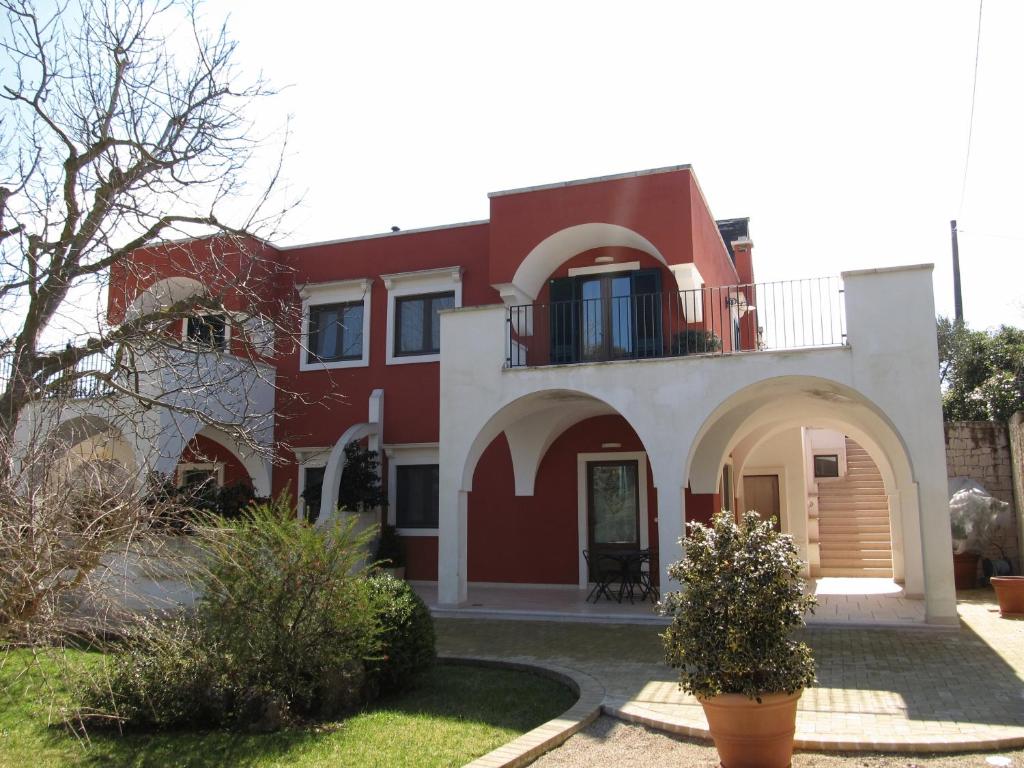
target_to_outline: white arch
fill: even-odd
[[[512,286],[531,300],[535,300],[548,277],[563,263],[577,254],[599,247],[628,247],[644,252],[668,267],[668,261],[651,242],[634,230],[615,224],[594,222],[567,227],[549,236],[535,246],[519,265],[512,280]]]
[[[348,428],[335,443],[327,460],[323,481],[320,512],[316,525],[324,525],[333,518],[338,506],[338,493],[340,481],[344,470],[344,452],[347,445],[378,433],[378,423],[359,423]]]
[[[736,392],[719,405],[703,425],[694,444],[687,471],[692,491],[699,493],[714,493],[721,470],[730,452],[742,447],[743,462],[756,446],[785,429],[810,425],[835,429],[849,435],[866,449],[878,465],[890,503],[890,520],[894,546],[893,559],[894,576],[905,580],[907,594],[922,594],[924,590],[924,567],[917,486],[910,457],[900,433],[867,397],[850,387],[820,378],[790,376],[771,379]]]
[[[472,491],[473,477],[479,458],[496,437],[504,431],[510,447],[517,496],[532,496],[537,470],[546,452],[557,438],[572,426],[588,418],[601,415],[621,415],[636,433],[642,444],[646,445],[643,434],[629,414],[613,404],[583,392],[559,389],[538,391],[520,398],[498,409],[478,432],[465,455],[465,460],[461,468],[461,491]],[[657,487],[657,469],[652,460],[651,470]]]
[[[179,276],[162,279],[149,286],[136,297],[126,311],[125,320],[131,320],[149,314],[194,296],[206,296],[207,288],[200,281],[188,277]]]
[[[215,442],[228,451],[243,465],[253,485],[253,489],[257,496],[270,496],[272,492],[271,474],[268,462],[255,451],[248,449],[226,432],[214,426],[208,425],[198,431],[195,436],[202,436]]]

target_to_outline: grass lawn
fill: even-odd
[[[61,701],[62,690],[49,694],[46,686],[58,684],[57,675],[35,668],[20,676],[30,656],[12,653],[0,673],[0,768],[40,768],[47,766],[283,766],[305,768],[316,766],[381,766],[396,767],[460,766],[552,718],[571,706],[576,697],[560,683],[526,673],[455,665],[438,665],[417,689],[379,703],[343,721],[265,735],[246,735],[220,731],[141,734],[121,737],[93,734],[90,746],[84,746],[58,726],[47,726],[48,701]],[[73,664],[89,664],[90,654],[78,653],[71,658]]]

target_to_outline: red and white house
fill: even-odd
[[[830,430],[856,441],[877,465],[888,509],[892,575],[910,595],[924,597],[929,622],[955,621],[930,265],[851,272],[832,278],[756,283],[746,219],[715,221],[689,165],[491,193],[489,220],[280,248],[260,243],[265,262],[282,266],[266,298],[268,314],[279,300],[296,297],[303,307],[298,345],[270,344],[260,372],[236,393],[259,415],[266,446],[282,445],[274,463],[247,453],[228,436],[176,417],[149,417],[163,457],[154,464],[136,444],[135,456],[186,481],[208,476],[220,484],[248,478],[260,493],[306,492],[299,511],[323,519],[334,513],[346,444],[361,439],[380,452],[390,503],[386,515],[404,537],[410,581],[436,582],[440,604],[462,604],[472,584],[560,585],[585,589],[589,579],[582,551],[607,544],[651,550],[654,579],[680,554],[685,521],[708,520],[716,509],[768,504],[814,567],[825,532],[808,506],[810,430]],[[110,318],[186,296],[217,275],[188,273],[172,261],[147,285],[113,274]],[[195,318],[181,332],[228,347],[253,331],[235,317]],[[755,477],[772,477],[767,503],[753,491]],[[308,405],[278,402],[279,392],[301,393]]]

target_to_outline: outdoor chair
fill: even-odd
[[[588,567],[589,581],[595,583],[586,599],[587,603],[594,596],[595,603],[603,595],[610,600],[614,597],[617,601],[621,603],[624,585],[623,580],[623,570],[621,561],[607,553],[583,550],[583,555]],[[618,594],[613,596],[610,588],[613,583],[619,583]]]

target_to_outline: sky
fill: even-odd
[[[979,7],[976,0],[781,2],[389,2],[282,2],[208,0],[204,12],[211,21],[228,16],[243,76],[261,74],[282,92],[258,106],[257,126],[270,133],[291,119],[284,177],[289,195],[302,201],[287,217],[280,244],[296,244],[487,218],[489,191],[687,163],[692,164],[715,218],[749,216],[758,281],[835,274],[844,270],[933,262],[937,313],[953,313],[950,220],[959,219],[965,315],[970,326],[1024,325],[1024,233],[1022,229],[1024,154],[1021,143],[1024,4],[1018,0],[984,1],[970,162],[966,164]]]

